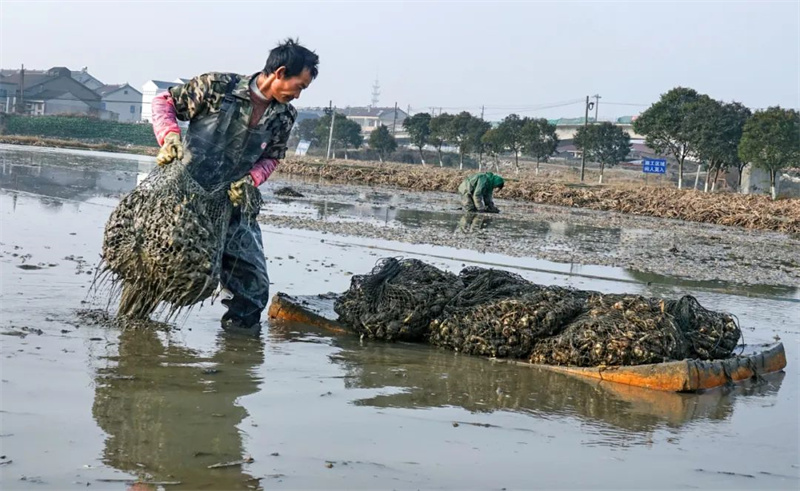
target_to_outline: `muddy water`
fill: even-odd
[[[752,346],[782,338],[790,361],[786,373],[770,376],[765,384],[693,395],[668,394],[581,380],[405,344],[361,343],[352,337],[335,337],[304,325],[270,324],[261,340],[225,337],[218,330],[219,304],[196,309],[173,327],[121,332],[80,320],[74,310],[103,302],[87,296],[105,222],[119,191],[135,182],[137,161],[116,160],[113,171],[85,166],[69,172],[36,163],[42,158],[68,158],[40,152],[25,163],[6,161],[0,184],[0,274],[0,358],[2,401],[0,416],[0,485],[5,489],[131,489],[130,479],[158,482],[168,489],[525,489],[547,487],[580,488],[797,488],[800,483],[798,439],[798,362],[800,305],[796,291],[728,290],[729,285],[682,285],[667,277],[637,276],[617,268],[554,264],[534,258],[513,257],[431,245],[422,246],[304,230],[263,227],[273,289],[300,295],[347,288],[351,273],[367,270],[380,257],[399,254],[422,258],[452,271],[474,263],[494,263],[538,282],[667,296],[691,292],[707,306],[736,312],[743,324],[746,342]],[[218,468],[208,468],[250,457],[253,462]]]

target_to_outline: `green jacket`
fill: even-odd
[[[458,191],[463,197],[471,197],[477,209],[481,210],[485,207],[494,207],[493,196],[493,190],[503,184],[504,180],[501,176],[488,172],[486,173],[479,173],[473,174],[465,178],[459,186]]]

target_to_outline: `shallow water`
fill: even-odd
[[[267,327],[261,341],[226,337],[217,328],[222,307],[214,304],[192,311],[169,330],[120,331],[80,321],[75,310],[103,304],[88,297],[105,221],[135,171],[87,169],[67,171],[37,164],[39,153],[22,163],[5,153],[0,195],[0,274],[0,368],[2,372],[2,411],[0,415],[0,485],[5,489],[66,489],[91,484],[92,489],[130,489],[127,479],[180,483],[167,489],[248,489],[254,487],[296,489],[377,489],[684,488],[797,488],[800,483],[798,436],[798,362],[800,305],[795,290],[746,292],[746,287],[682,284],[667,277],[642,276],[617,268],[558,264],[540,260],[264,226],[273,291],[304,294],[346,290],[351,274],[369,270],[378,258],[390,255],[417,257],[454,271],[468,264],[496,264],[538,282],[607,291],[669,296],[691,293],[709,308],[732,311],[739,317],[749,346],[783,339],[788,357],[787,373],[768,376],[766,384],[699,394],[668,394],[591,381],[405,344],[361,343],[355,337],[331,335],[305,325],[276,323]],[[252,457],[252,463],[214,469],[207,466]]]

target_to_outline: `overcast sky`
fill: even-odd
[[[639,113],[671,87],[688,86],[725,101],[737,100],[751,107],[800,107],[800,0],[781,1],[651,2],[598,1],[522,2],[331,2],[202,1],[162,2],[0,0],[0,64],[4,68],[66,66],[75,70],[87,65],[91,74],[108,84],[127,82],[139,89],[149,79],[173,80],[212,71],[233,71],[249,75],[262,68],[269,51],[282,38],[295,37],[321,56],[320,75],[296,106],[327,105],[331,98],[338,107],[370,104],[372,85],[377,75],[381,88],[380,105],[411,106],[414,111],[443,106],[445,112],[466,109],[478,114],[484,104],[487,119],[498,119],[510,112],[539,117],[582,116],[584,96],[600,94],[600,119]],[[560,103],[573,104],[542,109]]]

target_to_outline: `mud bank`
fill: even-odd
[[[71,139],[61,139],[26,136],[0,135],[0,144],[4,144],[26,146],[31,146],[43,148],[51,148],[89,150],[129,154],[155,156],[158,151],[158,147],[148,147],[133,145],[121,145],[110,143],[94,143]]]
[[[498,196],[537,203],[625,213],[755,229],[800,233],[800,200],[782,200],[775,202],[764,196],[721,193],[716,194],[662,187],[636,188],[623,189],[610,186],[577,186],[545,181],[526,175],[517,176],[507,175],[509,180]],[[331,162],[289,159],[278,168],[281,174],[323,178],[332,181],[376,186],[391,186],[418,191],[454,191],[467,172],[450,169],[394,164]]]
[[[413,244],[431,244],[520,257],[532,256],[560,263],[614,266],[644,273],[709,282],[728,282],[747,285],[778,285],[792,287],[800,287],[800,239],[782,233],[750,230],[663,219],[499,200],[501,215],[467,214],[455,210],[457,203],[452,195],[441,193],[396,192],[389,189],[310,184],[296,181],[291,184],[306,197],[301,199],[268,199],[260,217],[263,223],[275,227],[305,229],[334,234],[398,241]],[[265,195],[272,198],[268,188]]]
[[[0,195],[0,329],[1,407],[0,416],[0,488],[5,489],[409,489],[652,488],[796,489],[800,478],[797,438],[798,357],[797,290],[786,286],[777,296],[759,287],[743,287],[741,294],[671,283],[672,278],[622,272],[609,268],[551,263],[536,259],[295,229],[262,226],[273,290],[299,295],[346,290],[353,274],[369,268],[386,254],[420,258],[450,271],[488,262],[538,283],[673,298],[688,292],[714,308],[738,315],[749,347],[782,339],[787,348],[789,369],[760,383],[699,394],[663,394],[602,382],[581,380],[400,343],[362,343],[355,337],[336,337],[302,324],[265,324],[262,339],[236,339],[220,334],[219,319],[224,310],[218,303],[197,308],[169,328],[124,330],[89,322],[75,311],[104,306],[104,298],[87,298],[102,240],[103,226],[121,194],[136,184],[136,171],[108,170],[109,160],[90,162],[58,151],[52,159],[81,162],[78,169],[44,166],[49,154],[33,151],[22,160],[4,161]],[[377,192],[365,187],[315,185],[297,182],[274,182],[263,189],[274,214],[376,223],[391,228],[436,226],[428,214],[442,210],[452,195]],[[272,190],[288,184],[326,199],[323,203],[274,200]],[[583,225],[588,218],[555,209],[551,216]],[[627,219],[605,217],[609,226],[628,224]],[[596,237],[583,228],[578,236],[590,244]],[[515,214],[505,202],[503,220]],[[441,220],[459,219],[456,213],[443,213]]]

